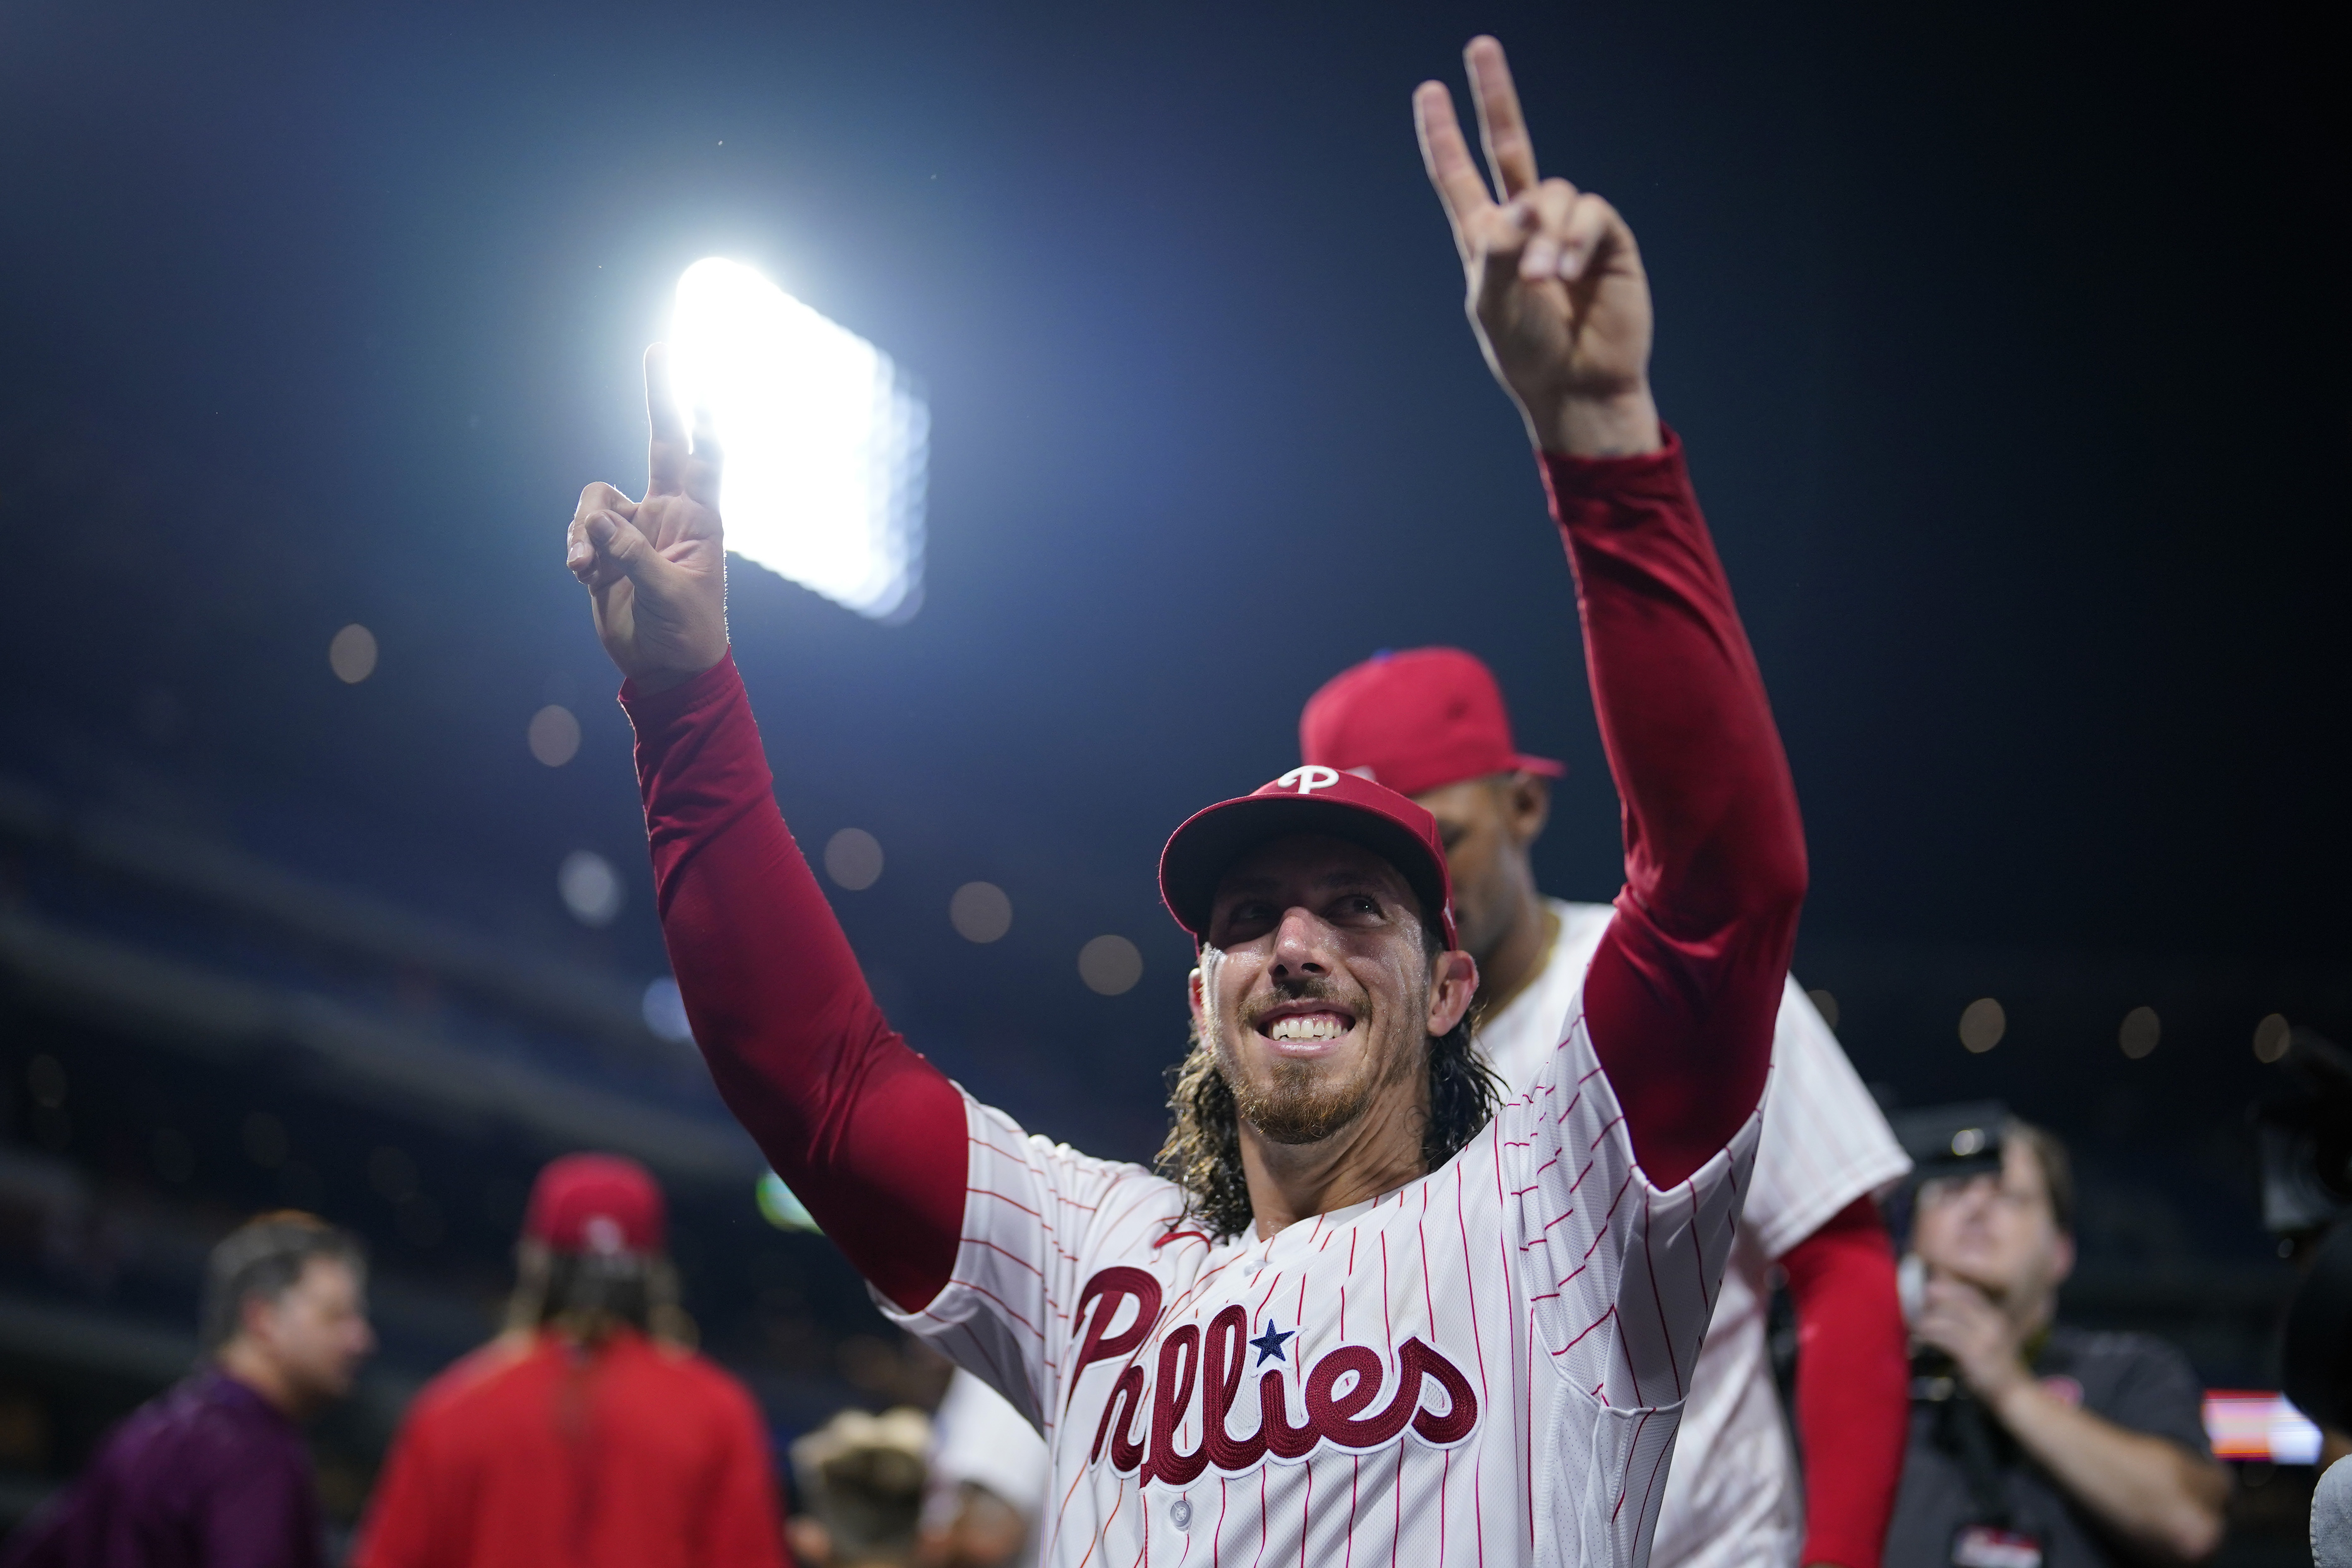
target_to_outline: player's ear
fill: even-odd
[[[1187,993],[1188,1004],[1194,1024],[1199,1025],[1204,1022],[1206,1010],[1203,967],[1194,967],[1187,977]]]
[[[236,1335],[256,1343],[267,1344],[274,1341],[279,1316],[279,1300],[257,1291],[247,1292],[238,1302]]]
[[[1450,1033],[1467,1014],[1479,986],[1475,960],[1465,951],[1441,952],[1433,961],[1426,1031],[1433,1037]]]
[[[1548,822],[1550,802],[1550,779],[1525,769],[1507,774],[1501,791],[1501,805],[1509,837],[1522,850],[1538,839]]]

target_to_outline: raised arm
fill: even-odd
[[[1442,84],[1424,83],[1413,99],[1424,160],[1451,222],[1467,278],[1468,312],[1489,365],[1517,405],[1538,452],[1577,582],[1588,668],[1605,748],[1623,805],[1628,886],[1585,984],[1585,1015],[1645,1173],[1660,1187],[1679,1183],[1718,1151],[1759,1104],[1806,876],[1795,795],[1759,678],[1675,440],[1660,424],[1646,374],[1653,330],[1650,297],[1634,237],[1611,205],[1557,178],[1541,180],[1500,45],[1482,37],[1467,49],[1469,75],[1499,202],[1479,174]]]
[[[853,953],[782,817],[748,700],[727,648],[718,451],[707,430],[689,444],[669,394],[660,345],[646,354],[651,472],[646,499],[634,502],[607,484],[588,487],[569,531],[566,563],[592,594],[600,639],[627,679],[622,697],[637,731],[637,761],[665,938],[695,1036],[727,1105],[864,1277],[905,1310],[919,1309],[950,1279],[964,1203],[967,1142],[962,1100],[952,1086],[893,1033],[873,1001]]]

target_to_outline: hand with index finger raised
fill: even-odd
[[[589,591],[599,638],[620,669],[643,691],[657,691],[681,683],[719,663],[727,650],[723,535],[718,505],[721,464],[717,443],[704,424],[690,441],[670,390],[667,345],[656,344],[646,353],[646,383],[650,438],[648,484],[644,499],[634,503],[608,484],[591,484],[583,492],[567,535],[567,565]]]
[[[1467,47],[1465,58],[1495,193],[1475,163],[1444,84],[1427,81],[1413,95],[1416,126],[1427,172],[1448,216],[1465,272],[1468,312],[1488,364],[1518,405],[1538,446],[1581,456],[1618,455],[1654,449],[1663,442],[1647,380],[1652,304],[1632,232],[1608,203],[1559,179],[1543,180],[1500,44],[1482,36]]]

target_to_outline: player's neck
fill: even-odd
[[[1476,953],[1480,981],[1478,1018],[1493,1018],[1539,978],[1548,963],[1559,930],[1559,915],[1536,889],[1530,874],[1520,880],[1511,919],[1487,952]]]
[[[1427,1119],[1427,1074],[1416,1072],[1412,1080],[1385,1086],[1349,1124],[1312,1143],[1280,1143],[1270,1140],[1244,1120],[1237,1130],[1257,1237],[1267,1239],[1297,1222],[1372,1199],[1406,1184],[1424,1173],[1421,1131]]]

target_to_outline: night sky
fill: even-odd
[[[1183,942],[1155,902],[1153,857],[1181,816],[1294,764],[1297,707],[1323,678],[1380,647],[1458,642],[1497,668],[1528,748],[1571,762],[1538,866],[1553,891],[1601,899],[1616,887],[1615,806],[1586,700],[1568,578],[1519,426],[1461,320],[1459,269],[1413,146],[1407,94],[1486,29],[1510,48],[1544,167],[1613,198],[1642,238],[1659,309],[1658,401],[1685,441],[1797,770],[1813,861],[1800,973],[1901,1001],[1849,1009],[1843,1033],[1866,1074],[1909,1098],[1995,1091],[2084,1134],[2219,1122],[2262,1084],[2247,1034],[2269,1010],[2352,1038],[2347,812],[2346,122],[2339,49],[2274,6],[1661,6],[142,5],[84,0],[0,6],[0,509],[11,771],[173,810],[285,860],[646,979],[661,973],[624,721],[560,537],[585,481],[644,482],[637,362],[686,264],[714,253],[750,262],[924,378],[933,415],[927,604],[908,626],[878,627],[739,561],[732,626],[791,818],[811,849],[847,825],[882,841],[883,880],[837,901],[879,991],[919,1048],[1047,1130],[1133,1156],[1157,1141],[1160,1067],[1181,1049]],[[554,866],[586,847],[626,868],[631,902],[609,931],[573,928],[554,897]],[[1983,1059],[1953,1037],[1959,1005],[2028,973],[2058,998]],[[1110,999],[1078,984],[1076,949],[1104,931],[1143,947],[1143,984]],[[1011,894],[1012,934],[977,948],[949,930],[948,893],[976,879]],[[2145,1064],[2116,1051],[2113,1018],[2172,984],[2189,1002]],[[551,700],[583,715],[581,754],[551,772],[524,748],[529,717]],[[340,684],[325,648],[353,620],[381,640],[375,677]],[[2092,1112],[2132,1072],[2171,1110]]]

